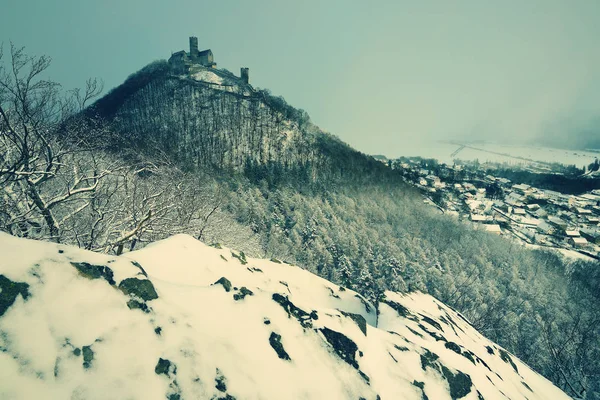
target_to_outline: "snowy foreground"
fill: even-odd
[[[569,399],[565,394],[503,349],[481,336],[457,313],[426,294],[402,295],[388,292],[377,313],[374,307],[354,292],[342,288],[301,269],[274,261],[248,259],[230,250],[210,248],[188,236],[179,235],[120,257],[101,255],[66,246],[14,238],[0,232],[0,399],[13,399],[427,399]]]

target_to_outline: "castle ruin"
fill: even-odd
[[[188,73],[190,69],[193,65],[199,65],[210,68],[216,68],[217,65],[214,61],[212,50],[208,49],[200,51],[198,49],[198,37],[189,37],[189,52],[182,50],[172,54],[168,61],[175,71],[182,73]]]
[[[217,64],[214,61],[214,57],[211,49],[208,49],[200,51],[198,49],[198,38],[193,36],[189,38],[189,52],[183,50],[173,53],[172,54],[168,61],[174,72],[180,74],[188,74],[194,66],[200,66],[208,68],[216,68]],[[243,67],[240,70],[240,78],[244,84],[249,84],[249,68]]]

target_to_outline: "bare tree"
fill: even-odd
[[[85,90],[77,90],[64,96],[59,85],[42,77],[52,61],[47,56],[33,57],[25,54],[23,49],[10,45],[10,59],[4,64],[2,48],[0,51],[0,180],[6,188],[2,201],[3,224],[13,234],[43,238],[59,242],[61,237],[61,222],[69,216],[59,218],[57,210],[60,206],[94,192],[98,187],[99,182],[110,171],[84,167],[74,161],[76,153],[85,151],[85,146],[68,139],[69,131],[77,126],[68,120],[102,91],[102,85],[96,80],[88,80]]]

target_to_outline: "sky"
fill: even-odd
[[[200,49],[211,48],[218,66],[239,74],[239,67],[250,67],[250,82],[256,87],[267,88],[296,107],[306,110],[316,124],[367,154],[401,155],[403,148],[433,140],[470,139],[496,140],[507,144],[547,135],[574,136],[574,127],[588,124],[600,115],[600,0],[438,1],[379,0],[375,2],[326,0],[281,1],[179,0],[0,0],[0,39],[6,49],[10,41],[34,55],[49,55],[53,60],[49,75],[67,88],[82,86],[89,76],[103,79],[106,91],[124,81],[126,77],[152,61],[169,57],[172,52],[188,48],[188,36],[197,36]]]

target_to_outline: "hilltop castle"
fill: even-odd
[[[216,68],[217,64],[214,61],[214,57],[211,49],[208,49],[200,51],[198,49],[198,37],[189,37],[189,52],[183,50],[173,53],[169,59],[168,62],[176,73],[185,74],[190,73],[190,70],[195,66],[200,66],[208,68]],[[249,79],[249,72],[248,68],[241,68],[241,73],[240,75],[243,82],[248,83]]]
[[[173,68],[182,72],[188,72],[192,65],[199,65],[215,69],[217,64],[214,61],[212,51],[209,49],[201,51],[198,50],[198,41],[197,37],[189,37],[189,46],[190,48],[189,53],[184,50],[182,50],[172,54],[168,61],[172,66]]]

